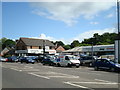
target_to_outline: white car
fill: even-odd
[[[6,58],[4,58],[0,56],[0,61],[3,62],[7,62],[9,60]]]
[[[72,55],[60,55],[62,56],[58,56],[58,58],[56,60],[56,65],[59,66],[69,66],[67,67],[76,66],[78,68],[80,66],[80,62],[76,56]]]

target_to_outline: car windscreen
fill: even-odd
[[[69,60],[77,60],[79,59],[75,56],[68,56]]]
[[[81,57],[81,60],[92,60],[92,57]]]

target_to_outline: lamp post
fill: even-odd
[[[43,56],[45,56],[45,42],[47,41],[43,40]]]
[[[117,0],[117,14],[118,26],[117,24],[118,28],[118,39],[117,37],[118,41],[118,62],[120,65],[120,23],[119,19],[120,19],[119,17],[120,9],[119,10],[120,6],[119,4],[120,0]]]
[[[92,41],[92,46],[91,51],[92,61],[93,59],[93,53],[94,55],[93,47],[93,43]]]

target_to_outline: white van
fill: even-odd
[[[60,55],[62,56],[58,56],[56,63],[57,66],[68,66],[69,67],[74,66],[79,67],[80,65],[80,61],[77,59],[79,58],[73,55]]]

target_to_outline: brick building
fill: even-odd
[[[17,42],[16,46],[16,50],[15,53],[21,55],[38,55],[43,54],[43,47],[45,47],[45,53],[50,54],[55,54],[56,52],[55,47],[53,43],[51,43],[51,41],[43,39],[39,39],[29,38],[20,38]]]
[[[61,46],[58,46],[56,49],[57,54],[58,53],[60,53],[66,50]]]

